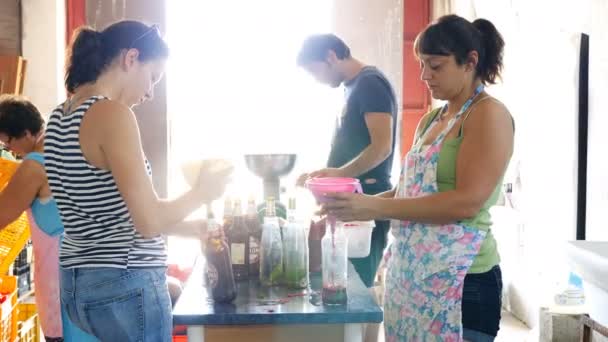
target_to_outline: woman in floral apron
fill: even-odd
[[[493,341],[500,318],[500,294],[501,284],[496,275],[498,264],[496,245],[490,231],[489,208],[496,203],[504,174],[513,150],[514,126],[508,109],[485,92],[484,85],[495,83],[502,67],[502,51],[504,44],[500,35],[490,21],[479,19],[472,23],[454,15],[441,18],[423,31],[416,40],[415,51],[421,63],[422,80],[426,82],[434,98],[447,101],[446,105],[425,115],[419,123],[414,145],[405,157],[399,183],[396,189],[376,196],[352,194],[333,194],[334,201],[325,205],[323,210],[345,221],[379,219],[395,219],[392,232],[395,239],[388,253],[385,299],[385,331],[387,341],[462,341],[464,321],[465,339],[472,341]],[[496,284],[491,294],[473,293],[473,297],[483,297],[491,306],[480,303],[463,305],[463,288],[467,298],[467,282],[475,282],[474,276],[469,279],[472,264],[484,274],[487,267]],[[470,287],[470,291],[483,291],[478,287]]]

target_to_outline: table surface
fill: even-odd
[[[360,323],[380,323],[383,319],[383,313],[373,297],[370,289],[366,288],[352,265],[349,262],[347,289],[348,303],[343,306],[324,306],[321,302],[320,290],[321,286],[321,274],[310,274],[310,288],[302,291],[294,290],[289,290],[284,287],[263,287],[256,281],[237,282],[237,290],[238,294],[236,300],[230,304],[214,304],[209,294],[203,285],[203,272],[205,261],[202,256],[197,261],[192,273],[173,311],[173,320],[175,325],[241,325],[274,324],[337,324]]]

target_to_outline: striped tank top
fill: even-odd
[[[98,267],[127,268],[162,267],[166,265],[166,251],[163,237],[145,238],[136,231],[127,207],[119,191],[111,172],[107,170],[100,169],[88,163],[80,147],[79,135],[81,122],[88,109],[97,101],[105,98],[101,96],[95,96],[88,99],[70,113],[64,113],[62,105],[58,106],[52,113],[47,124],[44,146],[45,160],[45,167],[50,187],[58,206],[65,231],[60,250],[60,265],[65,268]],[[152,170],[146,160],[149,176]]]

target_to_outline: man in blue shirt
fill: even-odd
[[[320,83],[333,87],[344,86],[344,106],[341,114],[337,117],[331,149],[326,168],[302,175],[299,180],[299,184],[311,177],[354,177],[360,180],[364,193],[372,195],[391,190],[392,186],[390,180],[395,143],[395,125],[397,117],[397,103],[395,93],[390,83],[383,73],[373,66],[369,66],[352,57],[348,46],[339,38],[331,33],[309,36],[304,42],[297,58],[298,65],[307,71]],[[378,266],[382,258],[383,251],[386,246],[389,227],[389,221],[377,221],[372,236],[370,255],[365,258],[350,259],[365,284],[372,288]]]

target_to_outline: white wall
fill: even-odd
[[[590,31],[586,25],[590,9],[589,2],[563,3],[558,6],[548,1],[526,2],[522,1],[514,3],[513,20],[515,29],[507,43],[514,47],[507,50],[511,64],[506,66],[504,94],[517,122],[516,144],[517,152],[513,161],[521,166],[513,172],[521,181],[517,196],[521,199],[518,209],[520,229],[513,229],[520,235],[517,240],[524,246],[518,249],[520,263],[510,270],[509,301],[511,310],[533,327],[537,325],[539,307],[550,303],[558,282],[566,279],[568,269],[563,261],[563,246],[566,241],[575,239],[576,225],[578,89],[578,64],[580,33]],[[505,16],[501,13],[493,12],[493,18]]]
[[[608,104],[606,98],[608,91],[608,23],[607,19],[608,11],[608,2],[604,0],[597,0],[593,2],[592,21],[592,31],[590,37],[590,48],[589,111],[590,115],[589,122],[589,162],[588,167],[587,240],[608,241],[608,216],[606,212],[608,208],[608,159],[606,155],[606,146],[608,146],[608,135],[605,131],[608,127]]]
[[[490,92],[506,104],[516,121],[516,149],[505,182],[514,183],[513,203],[516,208],[494,208],[495,231],[502,259],[507,307],[532,327],[537,325],[539,307],[548,303],[554,293],[556,282],[566,279],[568,270],[563,258],[563,243],[575,239],[576,225],[578,77],[579,40],[580,32],[591,32],[590,19],[592,0],[569,2],[510,0],[485,1],[481,0],[453,0],[452,7],[456,12],[470,19],[483,18],[491,20],[502,34],[506,43],[505,49],[503,83],[489,88]],[[595,0],[597,5],[604,0]],[[442,4],[447,1],[435,0]]]
[[[403,58],[403,0],[376,0],[372,6],[367,0],[334,0],[333,21],[335,33],[349,45],[354,56],[366,63],[375,65],[385,73],[394,87],[397,93],[398,100],[401,102]]]
[[[388,78],[394,87],[399,105],[399,111],[401,107],[403,74],[403,0],[374,0],[373,5],[367,0],[334,0],[333,22],[335,33],[348,44],[354,57],[365,63],[378,67]],[[396,127],[400,128],[402,124],[398,122]],[[401,145],[397,140],[396,148]],[[399,129],[397,135],[401,134]]]
[[[23,31],[22,50],[24,58],[28,61],[23,94],[30,98],[44,115],[48,114],[57,104],[65,98],[65,93],[63,83],[63,77],[65,42],[65,2],[60,0],[30,0],[22,1]]]

